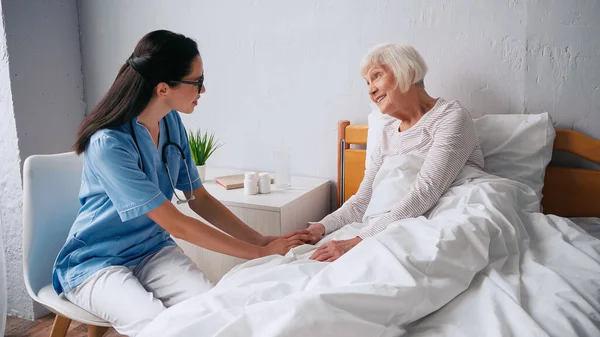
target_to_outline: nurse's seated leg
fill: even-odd
[[[65,294],[68,300],[87,311],[109,322],[121,335],[135,335],[140,331],[155,317],[161,312],[166,309],[162,302],[145,289],[129,268],[122,266],[111,266],[103,269],[95,273],[83,283]]]
[[[169,246],[164,248],[157,253],[143,261],[133,269],[134,274],[145,288],[153,293],[155,297],[162,301],[165,307],[170,307],[187,299],[210,290],[213,286],[197,266],[193,262],[178,246]]]

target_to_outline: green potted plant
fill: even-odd
[[[202,132],[200,129],[193,133],[190,129],[188,137],[191,155],[197,167],[202,182],[205,182],[206,162],[211,155],[224,144],[218,142],[215,138],[214,132]]]

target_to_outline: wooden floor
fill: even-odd
[[[41,318],[35,322],[19,318],[9,316],[7,317],[5,337],[22,337],[26,336],[35,337],[49,337],[54,319],[54,313]],[[82,337],[87,336],[87,325],[72,321],[67,334],[67,337]],[[111,328],[102,337],[118,337],[123,335],[118,334],[115,330]]]

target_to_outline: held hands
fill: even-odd
[[[318,223],[312,223],[306,228],[308,229],[298,231],[291,234],[308,234],[308,237],[304,236],[301,237],[306,238],[305,243],[313,245],[315,244],[322,239],[325,233],[325,228],[322,224]],[[264,237],[267,238],[277,238],[275,237]]]
[[[363,240],[359,237],[352,238],[354,239],[336,241],[332,241],[318,248],[310,258],[317,261],[326,262],[332,262],[336,260]]]
[[[317,223],[313,223],[304,230],[297,231],[283,236],[263,236],[258,243],[260,247],[260,256],[276,255],[285,255],[291,249],[306,243],[311,244],[315,244],[323,238],[325,231],[324,225]],[[318,248],[309,259],[324,262],[333,262],[362,241],[360,237],[347,240],[332,241]]]
[[[289,250],[293,248],[304,244],[309,241],[312,237],[307,230],[303,230],[295,232],[282,236],[264,236],[259,244],[261,250],[260,257],[265,256],[277,254],[278,255],[285,255]]]

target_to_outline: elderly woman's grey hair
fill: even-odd
[[[401,44],[387,43],[374,46],[363,59],[360,66],[361,73],[364,77],[368,70],[374,65],[384,65],[390,67],[394,74],[398,85],[402,92],[406,92],[412,84],[424,86],[423,81],[428,69],[422,57],[415,48],[409,45]]]

